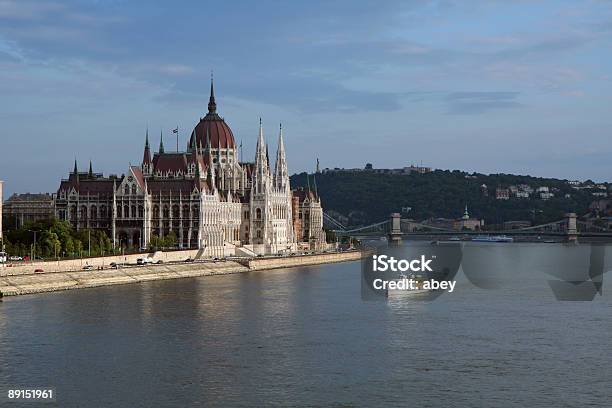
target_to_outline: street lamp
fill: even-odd
[[[36,237],[37,231],[35,230],[28,230],[28,232],[33,232],[34,234],[34,241],[33,245],[31,249],[31,262],[33,263],[34,261],[36,245]]]

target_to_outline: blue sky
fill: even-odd
[[[58,1],[0,0],[0,176],[8,192],[54,191],[76,157],[84,170],[91,159],[97,172],[121,173],[141,160],[145,129],[149,129],[155,147],[163,130],[166,147],[175,146],[169,130],[179,125],[183,149],[187,135],[206,110],[210,72],[214,70],[218,109],[231,126],[238,141],[243,140],[245,159],[253,156],[260,115],[263,119],[266,137],[274,149],[279,121],[283,123],[291,173],[312,169],[318,156],[323,167],[361,167],[368,161],[376,167],[398,167],[420,162],[433,167],[485,172],[506,172],[576,179],[612,180],[612,3],[607,1],[336,1],[179,1],[171,2],[104,0]]]

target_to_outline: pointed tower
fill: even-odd
[[[76,183],[80,182],[79,181],[79,176],[78,172],[77,161],[75,157],[73,172]]]
[[[216,105],[214,93],[214,90],[213,75],[211,71],[211,77],[210,94],[208,106],[208,111],[211,115],[216,113]]]
[[[163,133],[164,132],[160,131],[160,141],[159,150],[159,154],[164,154],[163,134]]]
[[[467,203],[465,206],[464,213],[462,217],[463,220],[469,220],[470,218],[468,210]]]
[[[89,164],[88,177],[91,179],[93,179],[93,173],[92,162],[90,159]]]
[[[264,139],[262,122],[260,117],[260,123],[258,139],[256,149],[255,164],[253,174],[253,189],[254,194],[262,194],[267,192],[267,187],[270,176],[267,155],[267,146]]]
[[[152,165],[148,135],[148,130],[147,128],[146,135],[145,144],[142,165],[142,169],[144,176],[148,176],[152,174]]]
[[[287,164],[284,143],[283,136],[282,123],[280,126],[278,142],[276,159],[274,175],[274,184],[276,189],[280,191],[288,189],[289,185],[289,180]]]

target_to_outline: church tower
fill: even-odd
[[[274,177],[274,186],[277,191],[286,191],[289,187],[289,178],[283,137],[282,124],[280,126],[278,142],[276,159]]]
[[[268,193],[270,188],[270,173],[267,150],[267,146],[264,139],[263,132],[262,122],[260,117],[260,123],[258,139],[257,143],[252,185],[252,195],[257,196]]]
[[[250,241],[254,244],[261,244],[265,245],[270,243],[270,230],[269,226],[270,210],[270,194],[272,185],[270,171],[268,163],[266,144],[264,139],[262,123],[260,118],[260,123],[252,181],[251,195],[250,199],[251,205],[250,214],[251,228],[250,226],[251,237]]]
[[[142,164],[142,171],[144,176],[148,176],[152,175],[153,171],[150,150],[148,135],[148,130],[147,128],[146,135],[145,145]]]

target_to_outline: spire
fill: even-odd
[[[211,115],[212,114],[216,113],[216,105],[214,93],[213,74],[211,70],[211,79],[210,94],[208,106],[208,111]]]
[[[151,163],[150,150],[148,134],[148,129],[147,127],[146,134],[145,146],[144,150],[143,159],[142,166],[143,164],[143,170],[145,165]]]
[[[159,153],[162,154],[164,153],[163,137],[163,133],[164,132],[160,131],[160,138]]]
[[[259,134],[257,144],[253,180],[254,193],[262,193],[266,191],[269,174],[269,168],[267,156],[267,146],[264,139],[262,121],[260,117]]]
[[[75,180],[78,186],[79,180],[79,176],[78,172],[77,161],[75,157],[74,168],[73,172],[74,174]]]
[[[277,189],[283,189],[289,185],[287,164],[285,151],[284,144],[282,124],[280,124],[279,129],[279,134],[275,167],[274,175],[274,179],[275,183]]]
[[[314,192],[315,196],[318,196],[318,190],[317,188],[316,177],[314,173],[313,176]]]
[[[470,217],[469,216],[467,204],[466,203],[464,213],[462,218],[466,220],[468,220]]]
[[[92,162],[90,159],[89,164],[89,169],[88,174],[90,178],[93,178],[93,173]]]

